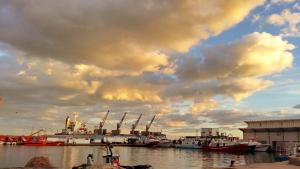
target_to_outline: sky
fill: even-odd
[[[299,118],[300,112],[300,0],[214,0],[210,1],[202,0],[101,0],[46,1],[32,0],[0,0],[0,134],[28,134],[43,127],[49,134],[63,129],[66,116],[73,116],[73,112],[78,112],[80,120],[86,123],[91,131],[99,124],[107,109],[111,111],[105,128],[114,129],[124,112],[128,113],[121,131],[128,132],[140,113],[144,113],[140,124],[137,128],[142,131],[153,115],[157,115],[151,130],[162,131],[171,137],[194,135],[203,127],[219,128],[224,132],[239,136],[243,135],[237,128],[246,127],[244,121],[253,120],[286,119]]]

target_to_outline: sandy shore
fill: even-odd
[[[229,167],[221,168],[222,169],[299,169],[300,167],[300,166],[290,165],[289,166],[288,161],[286,161],[284,162],[268,163],[260,163],[244,166]]]

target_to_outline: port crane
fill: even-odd
[[[148,133],[151,126],[156,116],[157,115],[154,115],[150,122],[148,122],[150,123],[146,125],[146,132]]]
[[[29,136],[33,136],[40,133],[45,132],[45,130],[43,129],[41,129],[37,131],[30,134]]]
[[[129,133],[134,134],[136,128],[139,123],[140,120],[142,116],[142,113],[141,113],[136,122],[134,122],[136,123],[132,125],[131,132]]]
[[[100,121],[99,128],[99,130],[102,131],[102,129],[108,116],[110,112],[109,110],[108,110],[103,119],[101,123]]]
[[[125,112],[122,118],[118,124],[117,122],[117,130],[121,130],[120,129],[125,118],[127,114],[127,112]]]

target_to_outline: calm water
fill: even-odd
[[[198,150],[168,149],[159,149],[128,147],[115,147],[113,151],[121,156],[121,164],[124,165],[148,164],[152,165],[154,169],[206,169],[214,167],[228,166],[231,159],[235,159],[237,165],[241,165],[264,162],[273,162],[273,155],[266,153],[258,153],[246,155],[237,155],[217,153],[204,153]],[[48,156],[53,164],[57,167],[67,169],[85,162],[86,156],[90,153],[94,154],[94,159],[96,164],[102,164],[102,155],[106,153],[105,149],[97,147],[80,146],[72,147],[37,147],[15,146],[0,146],[0,167],[17,167],[24,166],[28,160],[35,156]]]

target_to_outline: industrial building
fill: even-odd
[[[296,145],[300,143],[300,119],[287,119],[285,120],[275,120],[253,121],[246,121],[244,122],[248,125],[247,128],[243,128],[239,129],[243,132],[243,136],[244,140],[255,140],[264,143],[270,144],[274,150],[279,151],[287,151]]]
[[[215,136],[219,136],[220,135],[219,130],[218,128],[201,128],[201,135],[202,137]]]

